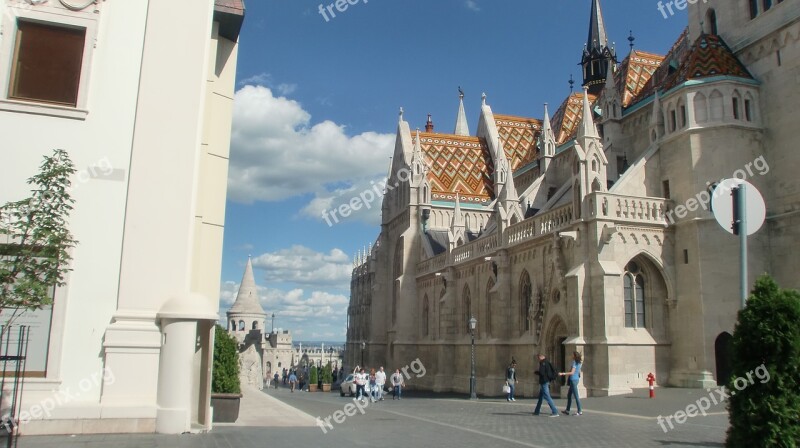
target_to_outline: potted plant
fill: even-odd
[[[309,392],[314,392],[318,391],[318,373],[317,368],[316,366],[312,366],[310,370],[309,377]]]
[[[322,378],[322,392],[331,392],[331,385],[333,381],[333,377],[331,365],[329,362],[323,369]]]
[[[234,423],[238,418],[240,405],[241,391],[239,372],[239,358],[237,341],[220,326],[216,324],[215,331],[214,353],[213,362],[211,405],[213,409],[213,422],[224,423]]]

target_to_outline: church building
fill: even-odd
[[[793,108],[800,103],[800,1],[716,0],[689,3],[688,25],[664,55],[631,48],[626,55],[610,43],[599,0],[592,0],[587,45],[575,55],[583,70],[582,89],[569,95],[555,109],[533,107],[532,118],[495,113],[484,93],[475,133],[471,135],[461,92],[453,132],[436,131],[430,115],[422,133],[400,113],[392,165],[383,202],[381,232],[369,249],[357,256],[352,274],[345,365],[401,367],[419,357],[429,373],[408,386],[431,391],[468,392],[471,360],[471,317],[478,321],[474,331],[478,394],[499,395],[506,368],[513,358],[519,363],[520,391],[526,397],[536,395],[535,354],[544,353],[560,371],[567,370],[571,352],[580,351],[586,359],[580,388],[591,397],[623,394],[647,385],[646,377],[653,372],[659,385],[701,388],[714,386],[730,370],[727,352],[740,304],[738,239],[717,224],[708,200],[722,178],[746,179],[760,191],[767,205],[765,225],[749,239],[749,285],[762,273],[770,273],[782,287],[798,288],[800,188]]]

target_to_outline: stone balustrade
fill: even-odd
[[[600,219],[608,219],[619,222],[667,226],[666,213],[668,212],[671,201],[661,198],[640,197],[621,195],[609,193],[595,193],[591,199],[591,213],[593,217]]]

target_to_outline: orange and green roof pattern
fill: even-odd
[[[663,85],[664,90],[668,90],[686,81],[718,76],[729,76],[747,79],[754,79],[747,69],[737,58],[719,35],[711,34],[702,34],[694,43],[678,69]]]
[[[583,92],[575,92],[567,97],[555,113],[551,122],[555,134],[556,144],[560,145],[572,139],[576,135],[583,116]],[[594,104],[597,98],[597,95],[588,94],[589,103]]]
[[[622,99],[622,107],[627,107],[639,94],[664,60],[664,56],[637,50],[633,50],[625,60],[620,64],[620,69],[615,80]]]
[[[457,193],[464,202],[484,205],[492,200],[494,195],[492,174],[494,170],[492,158],[485,140],[477,137],[430,133],[420,133],[420,147],[429,167],[428,180],[431,185],[432,200],[447,201],[454,201]]]
[[[512,172],[527,165],[536,160],[537,152],[536,142],[542,130],[542,121],[537,119],[507,115],[494,114],[495,123],[507,157],[511,167]]]

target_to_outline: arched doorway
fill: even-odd
[[[567,360],[565,342],[568,336],[568,330],[566,325],[561,317],[555,316],[547,326],[548,330],[545,334],[543,350],[545,355],[550,361],[557,372],[563,372],[568,370],[566,364]],[[551,394],[560,395],[560,387],[551,387]],[[554,382],[559,386],[563,385],[560,378]]]
[[[719,385],[726,385],[732,374],[732,361],[731,357],[732,345],[733,336],[727,332],[723,332],[716,338],[714,346],[715,348],[716,373],[717,383]]]

